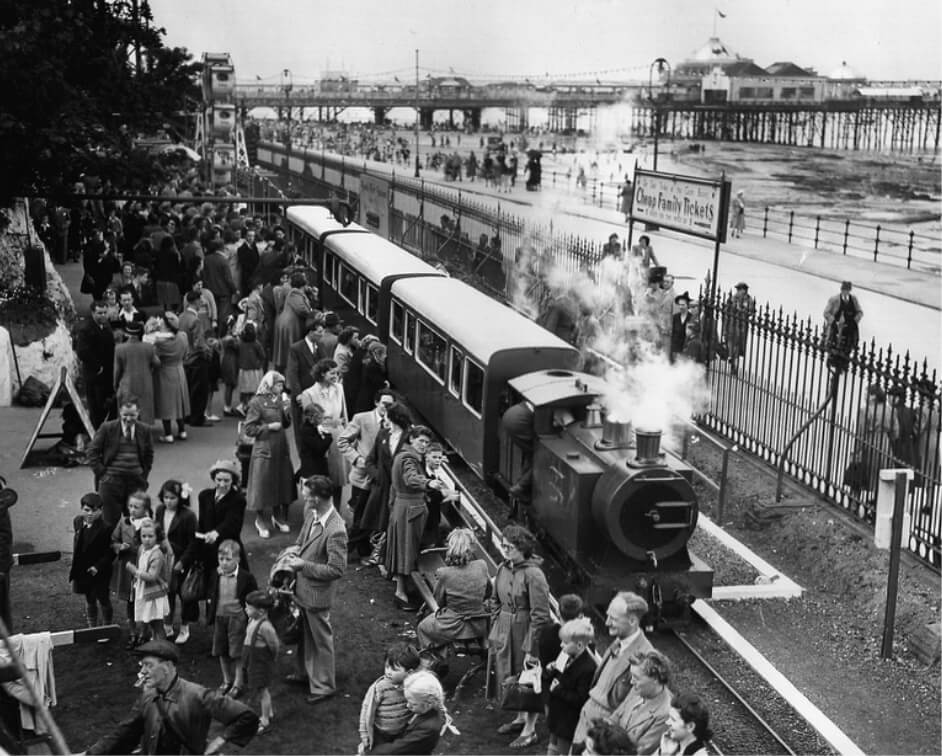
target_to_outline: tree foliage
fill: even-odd
[[[83,173],[123,183],[125,169],[132,165],[133,139],[137,134],[152,134],[162,127],[180,135],[185,132],[185,112],[193,110],[200,97],[197,82],[201,64],[192,62],[186,50],[163,46],[164,29],[154,28],[151,11],[145,0],[0,0],[0,90],[3,100],[0,115],[0,204],[20,195],[56,195],[62,193]],[[134,50],[140,50],[140,69]]]

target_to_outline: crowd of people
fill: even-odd
[[[275,726],[274,673],[286,642],[296,643],[295,670],[285,682],[302,686],[308,703],[315,706],[337,694],[331,607],[349,561],[375,567],[392,582],[391,598],[403,612],[420,609],[410,579],[423,548],[441,548],[445,558],[432,587],[438,610],[416,620],[414,644],[389,646],[384,675],[365,692],[359,727],[361,753],[430,753],[451,723],[440,678],[454,642],[476,639],[488,645],[499,684],[540,662],[546,681],[541,705],[551,734],[550,752],[674,753],[671,737],[706,733],[703,703],[677,708],[677,727],[668,726],[670,695],[660,695],[655,736],[642,740],[633,720],[618,708],[635,677],[622,679],[618,694],[606,692],[607,711],[579,714],[609,684],[605,657],[597,664],[591,625],[577,613],[558,626],[551,619],[548,587],[533,535],[518,525],[504,530],[503,561],[493,579],[474,551],[474,535],[465,529],[442,532],[441,504],[459,496],[438,472],[446,453],[429,428],[414,423],[405,397],[389,387],[385,372],[385,347],[376,337],[345,326],[335,313],[320,310],[309,274],[279,227],[231,206],[145,206],[131,202],[119,207],[86,208],[94,220],[83,253],[92,314],[76,337],[95,434],[86,449],[95,489],[82,497],[74,526],[73,590],[84,598],[89,626],[126,620],[128,650],[141,656],[141,696],[127,719],[88,749],[90,753],[124,753],[141,744],[150,752],[214,751],[268,733]],[[208,409],[221,381],[224,412],[238,421],[238,459],[220,459],[208,466],[208,485],[197,492],[177,478],[149,487],[156,445],[185,442],[191,429],[219,421]],[[241,535],[249,521],[262,539],[291,531],[287,508],[299,499],[303,510],[301,527],[270,573],[288,576],[276,584],[253,571]],[[219,685],[184,681],[176,668],[202,617],[212,637],[211,655],[219,659]],[[538,711],[524,711],[497,731],[513,735],[513,750],[536,743]],[[280,637],[270,616],[287,606],[297,617],[296,637]],[[211,718],[225,725],[218,739],[206,742]],[[640,682],[658,664],[657,660],[633,673]],[[292,466],[291,444],[296,447],[299,468]],[[636,621],[645,612],[636,599]]]

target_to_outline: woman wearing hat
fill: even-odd
[[[208,473],[214,486],[202,490],[198,496],[198,517],[196,538],[186,550],[180,560],[183,570],[188,570],[194,562],[199,561],[203,564],[204,578],[208,581],[218,568],[218,545],[229,538],[242,546],[241,533],[246,505],[245,497],[239,488],[240,475],[238,462],[227,459],[216,460]],[[240,569],[249,569],[245,548],[241,547]]]
[[[152,336],[155,352],[160,364],[154,376],[155,400],[155,415],[162,421],[163,434],[159,439],[166,443],[172,443],[174,439],[172,433],[172,421],[176,419],[177,429],[177,439],[186,440],[185,420],[190,414],[189,392],[183,362],[188,350],[188,340],[186,334],[179,331],[179,320],[176,314],[167,311],[160,319],[160,328]]]
[[[281,532],[288,532],[287,516],[288,506],[295,497],[294,476],[286,431],[291,422],[290,401],[285,393],[285,380],[283,375],[275,371],[270,371],[263,376],[255,395],[248,403],[243,429],[246,435],[255,439],[249,466],[248,484],[246,493],[249,509],[255,513],[254,524],[261,538],[271,537],[268,523]]]
[[[116,346],[114,362],[114,383],[116,395],[136,395],[139,400],[139,422],[149,426],[154,423],[154,370],[160,366],[160,361],[156,355],[153,344],[142,342],[143,324],[137,320],[123,325],[129,340]]]

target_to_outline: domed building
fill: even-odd
[[[842,61],[841,65],[827,75],[826,94],[827,99],[851,99],[860,87],[866,83],[867,78],[852,66],[848,65],[846,61]]]

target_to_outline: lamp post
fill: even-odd
[[[415,108],[416,112],[415,117],[415,178],[420,178],[420,173],[419,139],[420,123],[419,90],[419,49],[415,49]]]
[[[290,96],[293,86],[291,73],[289,69],[283,69],[281,76],[281,86],[285,94],[287,117],[286,152],[290,157],[291,145],[291,113]]]
[[[660,117],[659,106],[655,101],[653,93],[653,73],[656,66],[660,75],[662,75],[666,69],[667,75],[666,85],[668,94],[670,85],[671,68],[669,63],[664,57],[658,57],[652,63],[649,69],[649,99],[652,109],[654,140],[653,170],[657,170],[658,153],[660,122]]]

